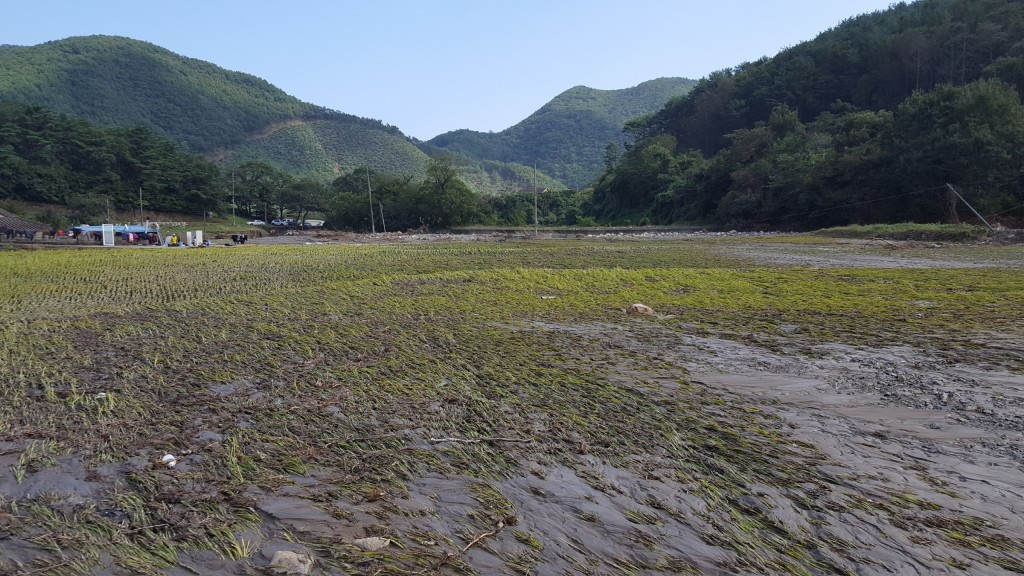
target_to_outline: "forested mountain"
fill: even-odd
[[[693,86],[681,79],[658,79],[627,90],[569,89],[516,126],[492,135],[461,129],[422,143],[408,139],[397,128],[300,102],[260,79],[182,57],[147,43],[116,37],[73,38],[32,47],[0,46],[0,172],[0,197],[68,202],[82,192],[127,205],[140,185],[156,193],[146,207],[189,210],[223,204],[226,182],[236,181],[243,211],[252,212],[330,210],[342,226],[363,227],[362,189],[348,175],[369,174],[381,191],[378,207],[406,225],[440,226],[457,222],[530,222],[531,189],[576,187],[600,177],[591,199],[579,194],[550,195],[546,201],[558,215],[541,215],[542,222],[564,223],[590,217],[609,222],[708,222],[737,226],[803,228],[856,222],[953,220],[970,214],[956,204],[948,182],[987,217],[1010,224],[1024,223],[1024,26],[1024,0],[919,0],[851,18],[811,40],[764,59],[711,74]],[[437,214],[433,193],[467,209],[451,218]],[[470,197],[465,191],[511,194],[507,199]],[[449,187],[446,175],[454,170],[466,187]],[[451,154],[441,162],[427,159],[440,153]],[[82,117],[112,128],[86,125]]]
[[[326,181],[362,165],[397,175],[423,176],[428,159],[397,128],[299,101],[264,80],[248,74],[229,71],[200,60],[183,57],[153,44],[120,37],[93,36],[70,38],[29,47],[5,46],[0,51],[0,99],[39,105],[108,126],[144,126],[196,153],[204,154],[226,167],[257,159],[298,176],[312,176]]]
[[[226,170],[254,160],[299,177],[310,177],[325,183],[361,167],[396,176],[425,177],[429,157],[395,127],[302,102],[256,76],[222,69],[211,63],[181,56],[152,44],[121,37],[91,36],[70,38],[29,47],[0,45],[0,99],[38,105],[107,126],[142,126],[212,160]],[[532,169],[496,161],[483,161],[462,157],[460,161],[470,186],[481,193],[497,193],[528,188],[532,182]],[[541,184],[562,185],[541,174]]]
[[[277,121],[308,116],[320,112],[318,108],[302,102],[254,76],[225,70],[207,62],[183,57],[152,44],[120,37],[91,36],[70,38],[29,47],[7,46],[0,54],[0,98],[34,104],[105,125],[122,126],[146,126],[195,152],[205,153],[230,145]]]
[[[685,94],[695,82],[682,78],[659,78],[628,89],[602,90],[579,86],[566,90],[523,121],[499,133],[486,133],[469,130],[458,130],[440,135],[430,140],[423,148],[428,151],[443,150],[478,160],[486,160],[532,166],[571,187],[587,185],[595,180],[603,171],[607,145],[613,142],[621,146],[623,125],[633,118],[655,112],[671,99]]]
[[[395,127],[306,104],[251,75],[227,71],[205,62],[181,57],[151,44],[123,38],[98,36],[63,40],[32,47],[0,46],[0,199],[64,205],[65,209],[36,214],[54,226],[101,219],[108,210],[136,210],[142,190],[144,210],[196,214],[230,211],[229,200],[234,197],[238,214],[269,218],[285,214],[302,216],[311,210],[338,212],[351,195],[360,207],[365,188],[348,189],[354,175],[371,173],[380,209],[385,209],[393,227],[445,226],[480,219],[499,224],[503,213],[522,221],[520,208],[493,210],[473,192],[508,193],[538,187],[562,187],[560,183],[528,166],[454,156],[432,160]],[[372,227],[360,208],[353,217],[334,217],[340,227]],[[431,166],[460,177],[432,180]],[[578,214],[578,200],[573,209],[563,207],[559,214]]]
[[[854,17],[814,39],[762,60],[715,73],[701,80],[686,97],[673,100],[649,119],[630,126],[636,143],[614,168],[606,173],[594,192],[596,214],[607,220],[716,221],[735,224],[800,227],[868,221],[956,219],[943,185],[953,183],[983,212],[1005,218],[1023,218],[1024,117],[1018,92],[1024,84],[1024,2],[1012,0],[923,0],[893,5],[889,10]]]
[[[376,211],[385,214],[392,231],[420,227],[440,228],[487,219],[492,222],[504,215],[523,219],[512,207],[497,213],[461,179],[462,171],[449,157],[432,158],[424,168],[425,178],[419,179],[359,168],[332,181],[330,187],[315,179],[297,177],[260,161],[248,161],[223,174],[211,161],[190,152],[146,128],[104,127],[39,106],[0,101],[0,200],[14,200],[11,206],[40,205],[30,217],[58,229],[78,223],[109,222],[109,213],[132,212],[141,220],[162,211],[206,216],[213,211],[269,219],[289,215],[302,222],[311,211],[327,212],[334,226],[356,229],[374,229],[367,215],[369,197],[367,188],[372,182]],[[563,198],[561,214],[570,214]]]

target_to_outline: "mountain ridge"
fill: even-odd
[[[430,155],[451,154],[479,193],[501,193],[532,188],[535,174],[538,185],[555,189],[589,184],[600,173],[602,149],[611,141],[621,141],[622,122],[639,114],[653,113],[694,82],[675,78],[654,79],[626,89],[606,90],[577,85],[562,92],[531,115],[493,137],[469,130],[446,133],[465,135],[460,146],[437,146],[438,137],[426,142],[405,136],[399,128],[375,119],[362,118],[299,100],[262,78],[249,73],[229,70],[200,59],[184,56],[150,42],[121,36],[94,35],[71,37],[30,46],[3,45],[0,51],[0,98],[40,106],[106,126],[143,126],[227,168],[255,159],[298,176],[310,176],[325,182],[362,166],[400,176],[422,177]],[[491,144],[479,147],[472,142],[490,140]]]
[[[202,60],[183,56],[149,42],[120,36],[93,35],[65,38],[27,47],[9,46],[0,52],[0,98],[40,106],[106,126],[144,126],[191,151],[229,167],[256,158],[300,176],[313,176],[326,181],[340,175],[315,152],[323,147],[321,136],[336,142],[368,133],[376,133],[373,150],[364,151],[361,164],[403,175],[422,176],[428,157],[409,143],[402,131],[379,120],[358,117],[299,100],[261,78],[248,73],[232,71]],[[320,123],[315,137],[300,138],[290,157],[280,155],[281,150],[259,148],[273,133],[295,124]],[[300,159],[307,155],[316,162],[305,165]]]
[[[499,132],[485,132],[463,129],[443,133],[427,141],[428,145],[446,151],[463,154],[476,159],[486,159],[530,165],[536,163],[538,168],[571,186],[586,185],[596,179],[603,167],[604,148],[611,142],[623,143],[622,129],[625,122],[639,116],[656,112],[672,98],[685,95],[697,81],[676,77],[664,77],[646,81],[629,88],[605,90],[578,85],[563,91],[522,121]]]

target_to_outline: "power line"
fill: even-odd
[[[999,212],[992,213],[988,215],[989,217],[1001,215],[1018,209],[1024,208],[1024,204],[1021,204]]]
[[[895,195],[857,202],[826,208],[817,209],[799,213],[793,213],[757,220],[746,222],[749,224],[754,224],[766,222],[774,220],[779,220],[796,216],[801,216],[845,208],[863,205],[885,200],[888,200],[937,190],[946,188],[944,185],[896,195]]]

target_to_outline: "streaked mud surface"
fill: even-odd
[[[256,246],[220,251],[81,251],[71,260],[52,254],[0,254],[0,266],[19,286],[0,300],[7,315],[0,328],[0,572],[19,574],[247,574],[265,571],[278,550],[310,556],[317,574],[1003,574],[1024,572],[1024,288],[1014,247],[871,246],[827,241],[630,238],[375,246]],[[654,315],[626,314],[634,301],[651,305]],[[132,289],[157,274],[159,290]]]

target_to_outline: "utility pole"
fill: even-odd
[[[533,184],[534,206],[535,234],[535,236],[539,236],[538,206],[538,202],[537,181],[537,174],[536,161],[534,164],[534,180]]]
[[[951,184],[947,183],[946,186],[981,220],[990,230],[994,230],[992,226],[988,223],[982,215],[975,210],[973,206],[968,203],[956,190]]]
[[[378,202],[378,204],[381,216],[383,231],[386,235],[387,231],[386,228],[386,224],[384,216],[383,207],[381,202]]]
[[[371,224],[371,229],[372,233],[375,233],[375,222],[372,198],[372,190],[370,186],[369,171],[367,166],[366,170],[367,184],[369,199],[369,204]]]
[[[237,225],[235,213],[235,184],[234,173],[232,170],[232,186],[231,190],[232,196],[232,224],[233,226]]]
[[[140,223],[142,223],[144,219],[143,214],[143,203],[142,190],[142,186],[140,186],[139,189],[139,194],[140,216]]]

